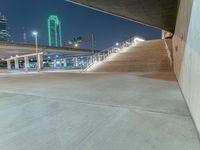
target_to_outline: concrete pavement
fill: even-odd
[[[97,73],[43,73],[34,74],[24,74],[18,75],[10,74],[6,76],[0,76],[0,81],[1,85],[0,90],[0,150],[85,150],[174,150],[200,150],[200,145],[197,133],[188,110],[177,83],[171,73],[156,73]]]

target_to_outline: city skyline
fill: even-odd
[[[96,38],[96,49],[104,49],[111,46],[116,42],[122,41],[132,36],[139,36],[146,39],[153,39],[160,38],[161,34],[160,30],[131,21],[126,20],[121,18],[106,14],[86,8],[73,4],[66,2],[63,0],[57,1],[59,2],[53,1],[47,3],[37,0],[33,2],[26,2],[25,0],[21,0],[20,6],[18,3],[11,0],[2,0],[0,3],[0,9],[1,13],[5,15],[9,20],[8,24],[11,29],[12,40],[19,42],[23,42],[24,31],[26,32],[27,42],[34,43],[34,39],[32,36],[32,31],[37,29],[38,33],[38,42],[41,44],[48,44],[48,37],[47,22],[49,15],[53,14],[58,16],[62,22],[63,29],[63,42],[64,42],[79,36],[84,36],[92,34],[95,34]],[[87,47],[91,45],[90,43],[84,43],[80,45],[83,47]],[[9,9],[13,10],[8,12]],[[18,11],[19,9],[24,11]],[[37,9],[37,12],[33,11]]]

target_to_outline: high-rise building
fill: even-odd
[[[61,27],[61,23],[57,16],[51,15],[50,17],[49,15],[48,22],[48,38],[49,46],[53,46],[60,47],[62,46],[62,42]]]
[[[5,17],[5,16],[0,15],[0,41],[9,41],[10,35],[8,29],[8,21]]]

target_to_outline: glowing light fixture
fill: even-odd
[[[80,44],[76,43],[75,42],[74,47],[78,48],[76,47],[79,47],[79,45]]]
[[[32,34],[35,36],[37,36],[39,34],[35,31],[34,30]]]
[[[56,64],[60,64],[62,62],[58,61],[57,60]]]
[[[146,41],[144,39],[137,37],[134,38],[134,43]]]

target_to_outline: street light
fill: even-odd
[[[80,45],[77,43],[75,43],[74,46],[76,48]]]
[[[36,51],[37,54],[38,52],[38,41],[37,40],[38,34],[35,30],[33,33],[33,34],[35,38]]]
[[[117,41],[116,46],[119,46],[119,43]]]
[[[40,66],[39,68],[40,62],[39,63],[40,60],[38,54],[38,39],[37,41],[38,33],[35,31],[32,33],[35,38],[36,52],[37,68],[38,72],[39,70]]]

